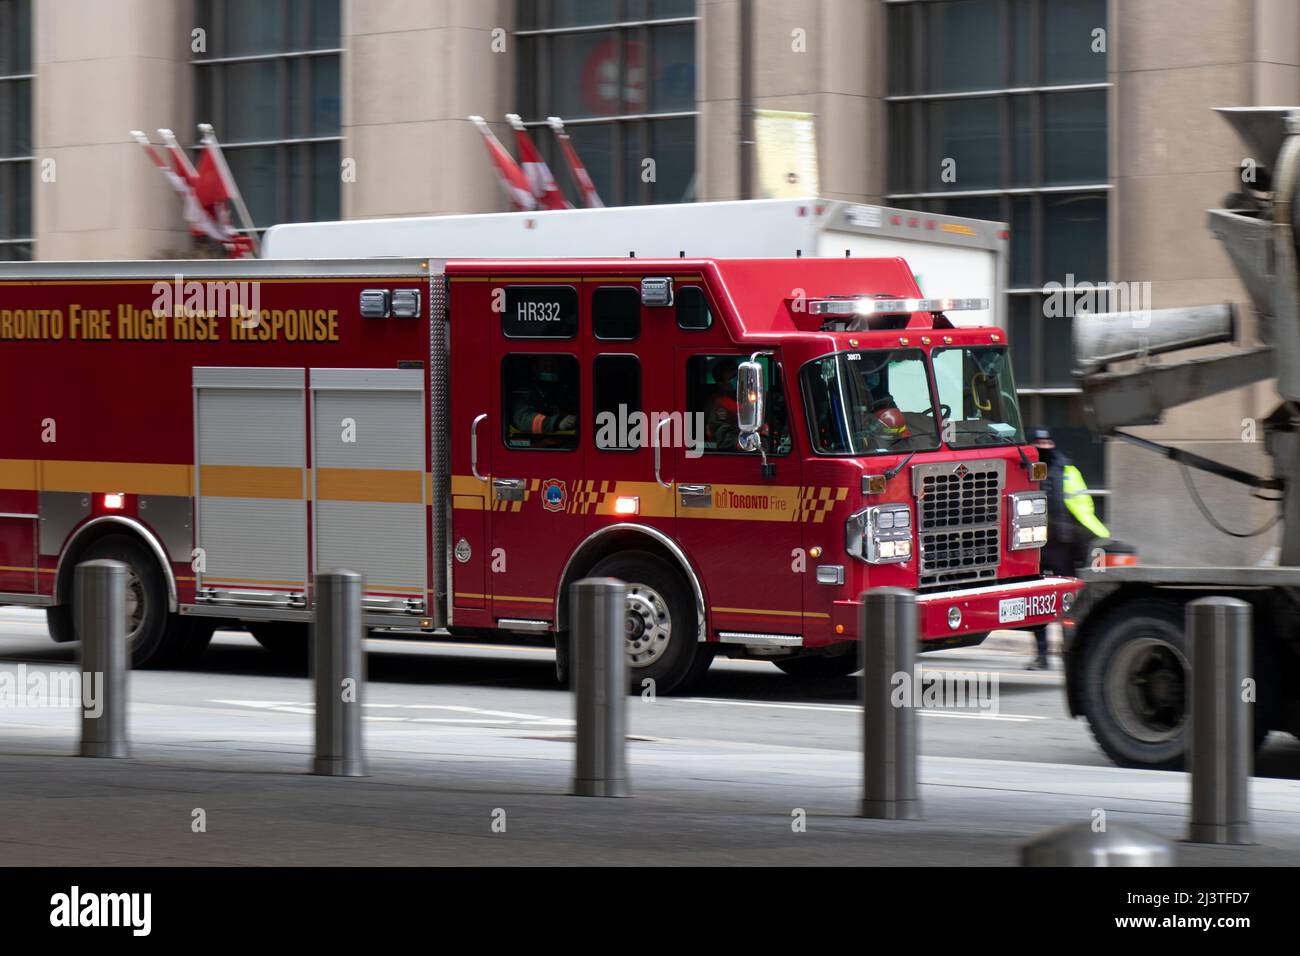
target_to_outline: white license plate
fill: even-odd
[[[1027,601],[1024,597],[1003,599],[999,601],[998,618],[1000,624],[1012,623],[1022,621],[1026,618]]]

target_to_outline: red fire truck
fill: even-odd
[[[925,299],[903,259],[626,259],[571,260],[372,260],[9,264],[0,272],[0,603],[45,607],[55,641],[74,640],[73,569],[79,561],[110,556],[129,564],[129,634],[136,666],[179,661],[201,649],[219,622],[240,623],[268,647],[305,640],[314,571],[345,567],[364,573],[367,626],[458,637],[529,635],[565,647],[568,585],[588,574],[629,581],[626,645],[634,677],[667,692],[700,676],[715,653],[770,659],[789,674],[844,675],[855,670],[856,596],[883,584],[916,589],[927,648],[977,643],[992,629],[1050,622],[1069,610],[1079,582],[1038,572],[1046,525],[1041,466],[1024,438],[1004,333],[993,327],[955,327],[946,313],[989,302]]]

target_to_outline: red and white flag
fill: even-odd
[[[183,213],[193,236],[206,236],[219,242],[227,242],[227,235],[209,213],[202,208],[195,195],[193,170],[180,147],[173,149],[169,146],[174,165],[170,166],[141,130],[132,130],[131,134],[141,146],[183,201]]]
[[[518,114],[506,114],[506,118],[514,130],[521,167],[527,179],[531,190],[540,207],[548,210],[572,208],[559,189],[547,164],[531,138]]]
[[[212,126],[208,124],[199,124],[202,152],[194,180],[194,190],[198,203],[223,226],[229,237],[226,241],[232,248],[232,257],[259,254],[258,242],[253,221],[226,161]],[[236,229],[232,221],[230,211],[232,206],[238,214],[243,228],[242,232]]]
[[[257,254],[257,242],[243,200],[233,182],[210,126],[203,125],[203,154],[196,169],[170,129],[158,129],[170,159],[170,164],[141,131],[133,130],[131,134],[182,199],[184,215],[193,236],[209,238],[221,244],[233,259]],[[240,212],[247,232],[236,229],[231,219],[230,206],[232,201]]]
[[[595,186],[575,149],[560,117],[548,117],[548,121],[560,146],[573,177],[582,195],[585,206],[589,208],[603,208],[604,204],[597,193]]]
[[[475,115],[469,117],[482,134],[485,144],[503,187],[516,210],[529,211],[538,209],[538,202],[530,186],[528,178],[494,135],[483,117]]]

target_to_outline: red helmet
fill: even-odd
[[[899,437],[906,437],[909,433],[908,426],[902,412],[895,405],[889,405],[874,412],[875,418],[881,428],[885,433]]]

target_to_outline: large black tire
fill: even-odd
[[[127,535],[109,535],[94,542],[79,556],[79,561],[110,559],[121,561],[128,566],[128,613],[127,636],[133,668],[162,667],[191,662],[201,654],[211,637],[213,627],[200,620],[181,617],[169,611],[166,578],[153,552],[137,539]],[[47,621],[54,639],[79,639],[75,627],[75,614],[71,599],[67,604],[47,610]]]
[[[642,694],[647,679],[653,681],[654,693],[665,695],[688,690],[701,679],[711,663],[714,648],[698,640],[697,612],[688,584],[679,572],[660,558],[648,552],[629,551],[612,555],[600,561],[591,571],[592,577],[615,577],[628,583],[628,630],[625,636],[625,646],[628,651],[628,674],[631,691]]]
[[[1124,767],[1183,770],[1187,740],[1188,651],[1184,632],[1185,605],[1181,601],[1144,597],[1111,609],[1094,625],[1081,663],[1080,706],[1101,749],[1117,764]],[[1268,734],[1267,722],[1257,719],[1253,732],[1253,742],[1257,748]]]
[[[773,660],[774,664],[785,673],[793,677],[815,679],[830,679],[846,677],[858,671],[860,667],[856,653],[834,656],[810,656]]]

